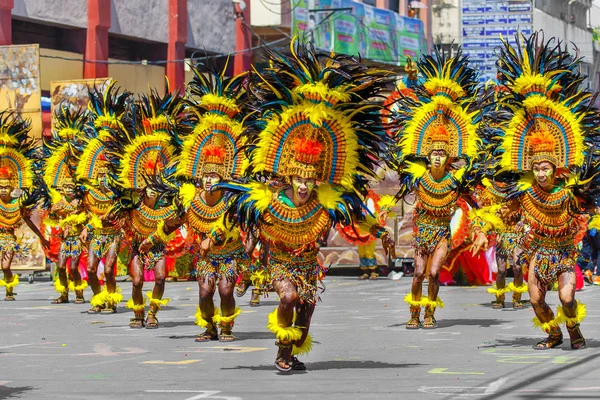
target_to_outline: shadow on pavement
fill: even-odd
[[[15,398],[21,398],[21,395],[25,393],[37,389],[31,386],[17,387],[12,387],[0,386],[0,400]]]
[[[537,343],[545,338],[543,334],[538,337],[517,337],[513,339],[495,339],[495,343],[488,345],[479,347],[480,349],[510,347],[521,347],[532,348]],[[540,355],[550,350],[560,350],[572,352],[575,351],[570,348],[570,341],[568,336],[565,332],[565,336],[561,345],[553,349],[541,350]],[[594,339],[586,338],[586,348],[590,349],[593,348],[600,348],[600,341]],[[581,350],[585,352],[585,349]]]
[[[413,363],[411,364],[396,364],[371,361],[323,361],[325,362],[306,363],[307,371],[320,371],[336,369],[379,369],[402,368],[409,368],[423,366],[424,364]],[[259,366],[240,366],[232,368],[220,368],[223,370],[236,370],[243,369],[255,371],[277,371],[273,365],[261,365]]]
[[[442,320],[437,320],[438,329],[443,328],[447,328],[457,326],[472,326],[489,327],[503,324],[509,322],[509,321],[500,320],[496,319],[444,319]],[[406,326],[406,323],[401,323],[387,326],[391,328],[396,327],[401,327]]]

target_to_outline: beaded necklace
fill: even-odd
[[[131,221],[133,227],[138,234],[145,235],[149,235],[155,232],[159,222],[168,220],[175,214],[175,210],[173,206],[161,207],[157,209],[153,209],[143,204],[143,201],[138,208],[134,209],[131,213],[132,220]]]
[[[15,228],[19,225],[21,218],[21,209],[19,205],[18,201],[13,201],[6,203],[0,199],[0,226],[7,228]]]
[[[213,223],[223,215],[227,208],[227,205],[223,197],[213,206],[207,205],[201,197],[200,192],[192,202],[188,211],[187,217],[188,223],[196,233],[203,234],[209,233]]]
[[[570,212],[570,193],[567,189],[561,188],[552,193],[547,192],[542,189],[535,183],[531,188],[527,189],[519,198],[524,217],[527,223],[535,233],[544,236],[563,236],[569,231],[572,220]]]
[[[450,174],[448,174],[439,182],[433,179],[429,171],[420,179],[415,191],[415,193],[419,201],[420,208],[422,208],[430,214],[437,216],[448,216],[453,213],[459,194],[455,183]]]
[[[313,196],[306,204],[298,207],[292,207],[283,203],[276,194],[272,200],[267,211],[264,215],[265,223],[261,227],[261,234],[271,241],[278,242],[283,242],[289,245],[305,245],[309,243],[314,243],[330,226],[330,217],[328,213],[321,205],[318,200],[317,196]]]

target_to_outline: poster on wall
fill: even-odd
[[[0,46],[0,111],[6,110],[17,113],[23,118],[31,121],[31,136],[41,138],[42,130],[41,97],[39,59],[39,44],[31,45],[20,45]]]
[[[418,57],[425,45],[423,24],[420,20],[401,16],[391,11],[377,8],[358,2],[350,0],[315,0],[315,10],[309,12],[307,0],[292,0],[293,7],[292,18],[292,35],[298,35],[300,39],[312,41],[316,48],[327,51],[355,56],[359,55],[364,58],[389,64],[402,65],[406,62],[406,56]]]
[[[54,114],[61,105],[67,105],[73,110],[86,110],[89,98],[88,93],[89,88],[95,87],[103,93],[112,80],[111,78],[98,78],[96,79],[65,80],[59,81],[54,81],[50,82],[51,111],[52,125],[54,125]]]

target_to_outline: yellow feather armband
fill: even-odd
[[[91,215],[86,226],[88,230],[92,231],[96,229],[102,229],[103,226],[102,221],[99,217],[95,215]]]
[[[179,192],[179,197],[181,202],[185,209],[188,209],[195,197],[196,191],[196,189],[194,185],[190,183],[185,183],[180,187]]]
[[[16,274],[13,275],[13,280],[10,282],[6,282],[5,280],[1,279],[0,280],[0,287],[6,287],[7,289],[11,289],[18,285],[20,283],[19,278],[20,277]]]
[[[52,217],[48,217],[43,220],[43,224],[47,227],[54,228],[58,228],[60,227],[60,223],[56,218]]]

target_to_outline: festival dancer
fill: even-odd
[[[159,322],[156,316],[159,310],[169,302],[168,298],[163,299],[166,274],[166,243],[172,239],[172,235],[164,235],[165,221],[178,219],[178,208],[168,196],[163,196],[151,188],[152,181],[159,177],[163,168],[171,162],[177,151],[176,143],[178,139],[176,118],[181,100],[178,92],[169,93],[167,84],[165,97],[160,97],[154,89],[148,96],[141,96],[139,111],[141,121],[136,121],[135,126],[122,130],[110,130],[110,139],[103,141],[108,148],[109,159],[116,170],[119,185],[124,189],[131,192],[133,202],[123,198],[109,213],[121,220],[132,249],[133,257],[131,265],[132,285],[132,297],[127,303],[127,307],[133,310],[135,316],[130,322],[130,327],[135,329],[140,328],[155,329],[159,327]],[[153,290],[146,293],[150,305],[147,318],[145,318],[146,300],[142,293],[144,278],[144,270],[154,270],[155,284]]]
[[[118,200],[121,194],[111,179],[104,141],[110,139],[109,132],[117,130],[123,132],[128,121],[126,114],[131,94],[127,92],[120,93],[112,80],[103,92],[95,88],[89,91],[89,99],[88,108],[90,120],[82,139],[85,143],[76,170],[76,179],[83,181],[85,190],[83,198],[84,207],[88,215],[88,221],[80,236],[82,243],[87,244],[87,268],[88,280],[94,294],[90,302],[92,306],[88,313],[116,313],[118,304],[123,300],[121,289],[117,286],[114,272],[117,262],[117,255],[121,239],[121,222],[108,212]],[[102,289],[97,273],[98,268],[103,259],[105,285]]]
[[[1,266],[4,276],[0,281],[0,287],[5,286],[5,301],[15,301],[14,289],[19,283],[18,275],[12,273],[11,266],[13,259],[25,254],[28,250],[20,246],[15,235],[15,230],[23,220],[40,240],[43,247],[48,250],[50,244],[31,220],[29,214],[42,198],[41,186],[33,180],[37,171],[36,165],[35,145],[32,139],[28,137],[30,127],[29,123],[12,114],[5,111],[0,114],[0,258]]]
[[[75,304],[81,304],[85,303],[83,292],[88,286],[87,281],[83,280],[79,270],[79,263],[83,248],[80,238],[80,234],[87,220],[87,215],[83,207],[81,184],[74,179],[75,171],[81,150],[80,141],[87,116],[84,112],[70,110],[69,106],[63,105],[54,113],[55,121],[52,133],[52,139],[44,143],[47,154],[44,167],[43,178],[50,196],[51,206],[48,217],[44,221],[45,225],[57,229],[60,245],[57,263],[58,271],[58,277],[54,284],[56,291],[61,295],[52,301],[53,304],[69,303],[68,294],[70,290],[74,291],[76,296]],[[67,272],[67,264],[70,260],[69,270],[71,277],[70,281]]]
[[[525,227],[521,220],[520,213],[516,212],[503,204],[506,194],[501,183],[484,178],[482,182],[482,187],[478,197],[482,213],[488,213],[488,216],[483,216],[484,220],[489,221],[494,226],[493,233],[495,233],[495,252],[497,267],[496,285],[492,288],[488,288],[488,292],[496,296],[492,306],[495,309],[503,309],[505,305],[505,294],[512,292],[512,304],[514,309],[523,309],[524,305],[521,300],[522,294],[527,292],[528,288],[523,276],[523,261],[521,245],[525,235]],[[507,269],[512,265],[515,280],[506,286],[506,279]]]
[[[482,117],[482,109],[478,103],[478,78],[475,70],[469,66],[467,57],[459,50],[454,57],[449,57],[437,50],[431,55],[423,56],[416,64],[423,78],[416,81],[411,88],[413,96],[402,96],[391,111],[392,127],[397,143],[398,152],[390,166],[399,172],[401,187],[396,198],[403,198],[408,192],[414,192],[417,200],[413,217],[414,229],[415,269],[411,291],[404,299],[410,306],[411,317],[406,325],[406,329],[434,329],[437,325],[434,315],[436,308],[445,306],[438,296],[440,271],[450,250],[450,220],[458,206],[457,201],[462,196],[470,204],[474,203],[470,196],[469,186],[474,182],[470,172],[476,169],[475,162],[480,150],[480,141],[477,130]],[[476,224],[472,251],[476,252],[487,243],[486,233]],[[422,297],[422,285],[429,265],[427,276],[429,281],[427,297]],[[421,307],[425,307],[423,323],[420,320]],[[455,162],[464,158],[463,166],[459,167]],[[381,214],[385,217],[386,210]]]
[[[565,323],[570,339],[572,349],[585,348],[586,343],[580,329],[580,323],[586,315],[585,305],[575,300],[576,279],[574,269],[577,252],[575,237],[580,230],[585,229],[586,219],[582,205],[593,211],[598,185],[586,177],[598,177],[598,162],[592,158],[597,154],[600,116],[591,103],[592,94],[583,88],[584,77],[579,72],[581,58],[570,54],[562,43],[544,39],[542,34],[535,33],[527,39],[519,35],[514,46],[504,41],[499,53],[498,69],[502,74],[502,82],[510,91],[510,96],[504,97],[501,105],[509,116],[508,121],[499,131],[501,138],[495,151],[498,156],[498,180],[502,179],[504,170],[512,174],[505,178],[513,185],[507,197],[508,207],[521,213],[524,222],[530,229],[523,246],[529,260],[528,287],[531,303],[535,312],[534,325],[541,327],[549,336],[535,345],[533,349],[544,350],[560,346],[563,338],[560,324]],[[561,304],[555,315],[545,300],[547,289],[558,282],[558,293]],[[514,173],[521,177],[518,181],[514,179]]]
[[[199,305],[196,315],[196,323],[207,330],[196,338],[197,342],[216,340],[227,342],[235,340],[232,331],[235,320],[241,312],[233,297],[238,271],[247,270],[250,263],[238,227],[225,227],[223,219],[229,205],[221,190],[210,190],[216,185],[239,176],[245,160],[239,139],[244,128],[241,121],[246,117],[245,100],[246,92],[242,85],[246,76],[242,75],[231,78],[225,78],[226,67],[220,72],[209,72],[207,76],[193,67],[194,76],[188,87],[189,93],[197,98],[197,102],[190,102],[190,112],[198,117],[198,121],[192,133],[183,141],[181,154],[175,159],[177,177],[188,182],[180,188],[182,203],[186,210],[186,226],[188,234],[192,235],[197,255],[196,270],[199,288]],[[214,306],[213,297],[217,287],[221,298],[220,308]]]
[[[351,224],[361,217],[363,204],[356,192],[366,193],[366,180],[357,174],[373,177],[378,155],[383,153],[387,139],[379,117],[380,107],[367,100],[375,96],[384,85],[384,72],[369,69],[351,57],[337,55],[322,57],[293,40],[290,57],[269,50],[266,54],[270,67],[252,77],[251,102],[261,115],[257,122],[249,125],[246,131],[249,165],[245,173],[250,181],[246,183],[217,185],[235,193],[234,205],[228,212],[244,231],[255,233],[269,253],[268,271],[280,300],[280,306],[269,315],[267,327],[276,335],[278,349],[274,367],[283,372],[307,368],[295,356],[309,352],[313,344],[309,330],[312,315],[318,298],[318,281],[322,272],[316,257],[332,225],[338,222]],[[394,244],[388,231],[374,223],[371,232],[381,239],[386,251],[393,251]],[[270,187],[266,182],[271,178],[288,180],[286,185]]]

